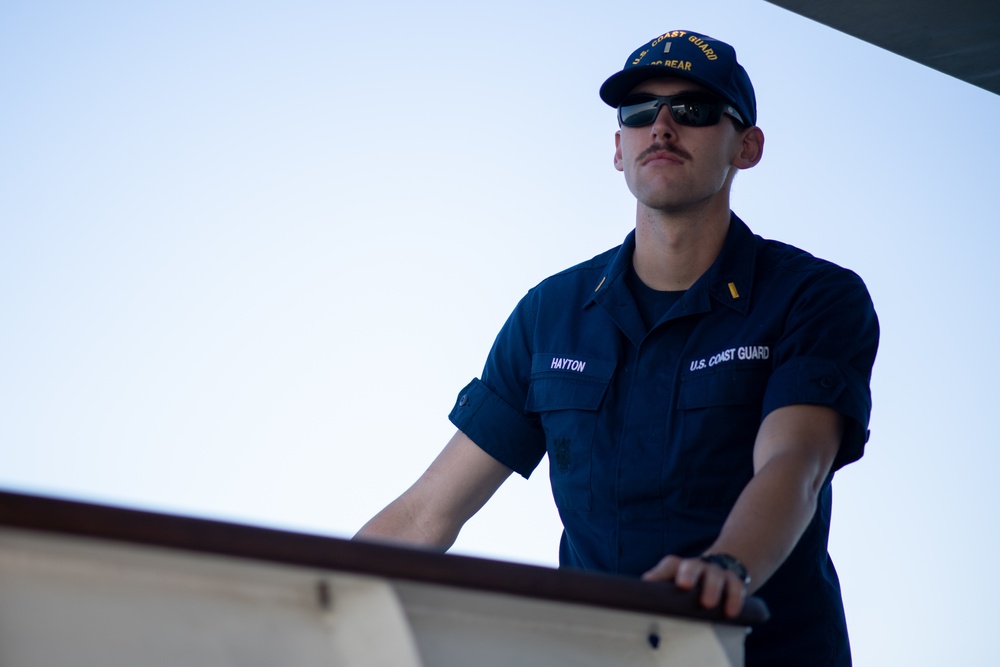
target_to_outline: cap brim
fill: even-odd
[[[600,88],[599,95],[604,102],[613,108],[617,108],[622,100],[638,85],[647,79],[673,77],[689,80],[717,94],[733,104],[726,94],[715,86],[700,78],[679,70],[675,70],[659,65],[645,65],[632,67],[617,73],[608,78]]]

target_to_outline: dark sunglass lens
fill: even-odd
[[[698,127],[712,125],[718,123],[721,117],[721,104],[714,100],[691,98],[679,98],[672,101],[671,106],[671,112],[676,122],[685,125]]]
[[[619,118],[623,126],[634,127],[640,127],[653,123],[656,117],[659,108],[658,101],[654,98],[634,98],[625,100],[619,108]]]

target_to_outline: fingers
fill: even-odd
[[[670,555],[664,558],[654,567],[642,575],[642,580],[647,581],[667,581],[674,582],[677,575],[679,567],[684,560],[677,556]]]
[[[725,585],[724,590],[720,597],[724,597],[724,611],[726,615],[731,618],[738,616],[743,607],[747,593],[747,585],[735,574],[725,570]]]
[[[714,608],[722,604],[725,614],[731,618],[738,616],[743,606],[746,596],[746,585],[736,574],[715,564],[705,562],[699,559],[685,559],[675,556],[667,556],[651,569],[642,575],[643,581],[671,581],[679,588],[689,591],[701,585],[700,602],[706,608]]]

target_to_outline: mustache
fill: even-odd
[[[688,152],[673,144],[663,143],[654,143],[637,156],[636,162],[641,163],[654,153],[658,153],[665,152],[674,154],[684,159],[691,159],[691,156]]]

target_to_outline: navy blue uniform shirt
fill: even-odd
[[[869,383],[880,332],[866,285],[856,274],[788,245],[755,236],[734,214],[722,251],[709,270],[650,328],[645,325],[626,281],[635,245],[633,231],[621,246],[544,280],[522,299],[498,335],[481,376],[462,390],[451,414],[452,422],[485,452],[527,478],[547,452],[553,493],[564,528],[560,549],[560,565],[638,576],[667,555],[697,556],[711,544],[753,472],[753,447],[760,423],[773,409],[794,404],[826,405],[844,415],[847,428],[833,470],[862,457],[871,406]],[[817,513],[789,558],[757,594],[769,604],[773,619],[753,631],[747,643],[747,664],[850,665],[849,644],[837,576],[826,550],[831,516],[830,479],[822,489]]]

